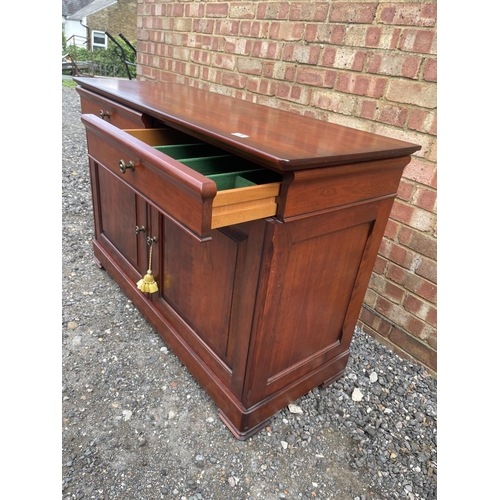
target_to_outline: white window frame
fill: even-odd
[[[92,50],[93,52],[96,48],[98,49],[102,48],[106,49],[107,47],[107,40],[108,42],[107,36],[104,31],[94,30],[92,30],[92,39],[91,37],[92,43]],[[95,35],[98,35],[104,37],[104,44],[99,43],[95,43]]]

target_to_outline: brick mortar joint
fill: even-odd
[[[423,235],[431,237],[437,240],[437,238],[434,233],[433,229],[428,230],[424,230],[418,229],[390,216],[390,220],[401,226],[417,232]],[[403,199],[399,197],[396,197],[397,201],[409,207],[421,210],[428,213],[437,218],[437,210],[433,211],[422,208],[414,204]],[[411,182],[411,179],[407,179],[407,180]],[[425,185],[421,186],[429,187]],[[437,190],[434,191],[437,192]]]
[[[384,238],[391,242],[399,245],[412,252],[422,256],[429,260],[437,262],[437,258],[433,258],[420,252],[414,248],[400,241],[400,238],[402,229],[407,229],[411,231],[415,232],[426,237],[433,238],[437,243],[437,237],[433,230],[425,231],[417,229],[394,218],[390,216],[389,219],[390,221],[398,226],[396,230],[394,238],[389,236],[384,235]],[[426,211],[436,216],[437,219],[437,212]],[[397,196],[396,200],[403,202],[404,200],[398,197]],[[408,205],[411,207],[420,208],[415,205],[410,204]],[[407,181],[412,182],[411,179]],[[428,187],[423,185],[421,186]]]
[[[405,330],[400,326],[396,324],[378,312],[367,305],[363,303],[362,307],[383,321],[391,326],[392,328],[403,331],[407,335],[420,344],[424,347],[436,352],[429,344],[414,336]],[[364,323],[366,323],[360,319],[358,320]],[[374,293],[378,293],[375,290]],[[433,325],[428,325],[431,326]]]
[[[356,22],[352,23],[347,21],[330,21],[331,10],[335,8],[335,5],[330,3],[324,20],[308,19],[306,18],[290,19],[290,11],[285,18],[269,17],[259,17],[256,12],[250,17],[240,17],[232,15],[229,8],[226,15],[215,14],[207,14],[205,11],[202,16],[194,14],[186,16],[184,11],[182,15],[157,15],[154,17],[163,18],[179,18],[209,20],[220,20],[253,21],[269,23],[303,23],[319,25],[324,25],[328,23],[332,23],[338,26],[352,27],[353,25],[357,27],[381,27],[430,31],[437,31],[437,19],[434,25],[406,24],[393,23],[381,21],[379,11],[388,5],[383,2],[378,4],[374,17],[373,22]],[[436,3],[434,0],[428,1],[423,0],[420,5],[431,5]],[[137,17],[150,17],[151,13],[140,13]],[[225,2],[216,2],[220,4],[231,4],[233,0],[228,0]],[[172,4],[174,5],[185,5],[183,3]],[[207,2],[206,6],[215,5]],[[322,3],[324,2],[319,1],[310,3]],[[286,2],[292,4],[297,2]],[[298,2],[301,3],[308,3],[310,2]],[[262,4],[267,2],[258,2]],[[238,7],[238,4],[232,5]],[[185,4],[186,7],[190,4]]]
[[[412,202],[399,197],[396,197],[397,201],[402,204],[408,207],[412,207],[437,216],[437,211],[428,210],[428,209],[420,207]],[[423,185],[430,190],[432,190],[437,193],[437,189],[432,187],[433,186],[427,186]],[[397,221],[401,224],[411,228],[411,226],[409,226],[403,222]],[[413,182],[411,179],[404,178],[408,181]],[[421,231],[419,232],[425,233],[425,231]]]
[[[433,190],[437,192],[437,188],[410,178],[404,176],[404,172],[403,174],[403,178],[415,184],[416,185],[428,188]],[[437,166],[437,161],[429,160],[428,158],[420,157],[415,155],[411,155],[412,157],[421,162],[431,166]],[[432,136],[434,137],[438,137],[431,134],[423,134],[426,135]]]
[[[385,239],[402,247],[410,252],[414,255],[420,256],[422,258],[428,261],[437,263],[437,258],[433,258],[428,256],[413,248],[399,241],[399,235],[401,228],[398,228],[396,236],[398,237],[397,241],[384,235]],[[437,282],[434,282],[416,273],[415,269],[407,268],[388,257],[384,256],[379,253],[379,256],[391,263],[398,268],[415,276],[430,284],[430,285],[437,286]],[[400,287],[404,286],[391,279],[384,274],[373,271],[373,273],[384,278],[385,279]],[[405,227],[410,227],[403,224],[398,221],[393,221]],[[415,231],[420,234],[426,234],[421,231],[416,230]],[[423,298],[422,299],[427,303],[434,304]]]
[[[239,34],[230,35],[221,33],[212,32],[208,33],[204,32],[192,32],[191,34],[195,35],[215,37],[224,37],[229,36],[246,40],[260,42],[264,41],[285,44],[301,44],[305,46],[309,46],[318,47],[322,49],[326,47],[339,48],[346,48],[370,54],[381,53],[394,54],[396,49],[361,45],[351,45],[330,43],[325,41],[309,41],[303,38],[290,40],[284,39],[277,39],[266,37],[247,36]],[[425,53],[415,51],[405,51],[400,55],[409,56],[416,56],[426,60],[437,60],[437,54]],[[422,74],[423,64],[419,71],[419,78],[417,79],[402,76],[398,77],[409,81],[417,81],[424,84],[436,84],[436,82],[424,80]],[[188,18],[190,19],[203,20],[208,21],[225,19],[223,18]],[[186,31],[166,30],[174,33],[186,34]],[[157,28],[142,28],[146,31],[157,31]],[[354,71],[356,73],[371,74],[381,76],[377,73],[369,73]],[[169,19],[169,16],[157,16],[158,18]],[[238,21],[252,21],[248,19],[238,19]],[[346,28],[353,25],[345,24]],[[325,23],[317,22],[319,26]],[[232,18],[226,18],[229,20],[235,20]],[[374,26],[368,24],[364,26]],[[308,24],[314,24],[309,21]],[[362,26],[360,24],[355,26]]]
[[[187,33],[195,35],[214,37],[231,37],[260,42],[263,41],[287,44],[301,44],[305,46],[316,46],[322,49],[326,47],[341,48],[347,48],[371,54],[376,53],[386,53],[390,55],[400,51],[389,48],[377,47],[362,45],[351,45],[330,43],[325,41],[308,41],[303,38],[290,40],[286,39],[276,39],[267,37],[249,36],[238,34],[232,35],[213,32],[190,32],[175,30],[159,30],[162,31],[168,31],[172,33],[185,34]],[[416,56],[428,60],[437,60],[437,54],[428,53],[424,53],[416,51],[404,51],[399,55],[410,56]],[[436,82],[424,80],[421,76],[417,79],[401,76],[397,78],[400,78],[410,81],[417,81],[427,84],[436,84]],[[158,31],[159,28],[143,27],[143,31]],[[222,18],[191,18],[198,20],[205,20],[207,21]],[[170,19],[166,16],[157,16],[157,18]],[[239,19],[242,21],[247,21],[247,19]],[[358,74],[361,72],[352,70]],[[366,73],[377,75],[377,73]],[[347,23],[346,26],[352,26]],[[324,23],[316,23],[321,25]]]
[[[399,301],[388,297],[382,294],[375,288],[369,284],[368,289],[381,298],[390,302],[399,308],[405,311],[414,318],[418,319],[431,327],[433,327],[429,322],[421,318],[405,308],[403,304],[410,296],[420,301],[423,305],[428,306],[433,308],[437,308],[437,302],[432,302],[409,290],[403,285],[392,280],[384,274],[377,273],[373,270],[373,274],[375,274],[383,280],[405,291],[404,292],[403,298]],[[392,264],[414,275],[432,285],[437,286],[437,284],[418,275],[412,271],[403,267],[392,261],[388,260]],[[387,320],[387,322],[401,329],[401,327],[393,323],[385,317],[377,313],[378,316]]]
[[[379,103],[391,106],[401,106],[400,102],[388,100],[386,96],[376,99],[335,89],[335,82],[332,88],[328,87],[318,87],[297,82],[295,77],[294,81],[282,80],[275,78],[268,78],[268,80],[278,82],[293,83],[307,90],[331,90],[338,94],[342,94],[359,99],[372,99]],[[359,116],[353,116],[365,122],[371,123],[374,126],[381,125],[399,132],[408,132],[417,136],[437,138],[437,134],[433,134],[409,128],[408,123],[410,113],[409,113],[405,125],[400,127],[376,120]],[[318,66],[312,63],[301,63],[278,60],[270,58],[259,58],[262,60],[270,62],[281,62],[290,64],[298,67],[311,68],[320,70],[324,68],[333,71],[369,76],[382,77],[373,73],[360,72],[344,69],[340,70],[333,68]],[[234,56],[240,59],[252,59],[252,56],[239,54],[228,54],[222,50],[206,49],[200,48],[186,47],[179,45],[180,48],[185,48],[190,51],[199,50],[212,53],[216,53]],[[431,112],[436,112],[438,108],[424,108],[411,104],[405,106],[409,112],[415,110],[425,110]],[[213,61],[209,64],[201,64],[190,59],[186,62],[203,67],[212,67],[217,69],[219,68],[213,65]],[[231,71],[233,74],[239,74],[247,76],[247,73],[242,72],[237,68]],[[158,56],[168,60],[177,61],[176,57]],[[420,159],[432,164],[437,163],[424,158]],[[326,111],[326,112],[346,116],[342,113],[337,113],[333,111]],[[389,81],[394,78],[386,77]],[[321,108],[317,108],[318,110],[325,111]]]
[[[379,256],[400,269],[407,272],[412,274],[420,278],[429,284],[437,286],[437,282],[434,282],[418,274],[413,270],[397,263],[397,262],[388,257],[379,254]],[[389,241],[397,244],[406,249],[413,254],[417,255],[424,259],[428,261],[437,263],[437,258],[433,258],[426,255],[402,243],[398,240],[394,240],[388,237],[386,237]],[[376,275],[380,276],[394,284],[400,287],[404,286],[391,279],[384,274],[373,271]],[[433,304],[425,299],[421,299],[426,302],[432,305]],[[398,229],[397,237],[399,235],[400,228]],[[421,233],[420,231],[417,232]]]

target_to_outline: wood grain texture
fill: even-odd
[[[82,114],[94,114],[109,123],[121,129],[128,128],[150,128],[152,123],[151,117],[128,107],[120,105],[116,101],[110,100],[81,88],[77,87],[76,91],[80,94]]]
[[[271,216],[277,213],[276,199],[280,189],[280,183],[271,183],[218,191],[214,181],[191,168],[142,141],[147,140],[155,143],[160,139],[167,144],[174,143],[178,136],[178,131],[171,129],[173,133],[170,137],[168,128],[157,134],[149,130],[131,134],[115,127],[91,115],[83,115],[82,120],[86,128],[89,153],[95,160],[104,165],[157,207],[161,207],[179,222],[201,239],[209,238],[211,229]],[[119,167],[120,161],[133,163],[134,168],[122,173]],[[187,140],[183,135],[180,140]]]
[[[147,130],[140,126],[129,133],[88,114],[82,118],[87,130],[95,229],[94,255],[136,305],[219,407],[221,418],[235,437],[243,440],[258,432],[275,413],[317,386],[330,383],[342,376],[349,358],[349,346],[404,167],[419,147],[183,86],[112,80],[76,79],[92,93],[118,104],[116,112],[124,117],[138,116],[164,130]],[[151,147],[157,143],[188,144],[192,139],[217,146],[283,175],[283,182],[218,192],[214,181]],[[142,294],[135,283],[148,264],[147,236],[157,238],[153,246],[152,270],[159,287],[158,293]],[[274,213],[246,222],[233,218],[238,204],[243,212],[247,203],[255,215],[260,204],[273,204]],[[134,160],[137,169],[122,174],[117,166],[119,158]],[[266,195],[257,200],[246,194],[260,191]],[[250,136],[242,139],[231,135],[233,130]],[[135,225],[144,225],[145,230],[135,235]],[[87,106],[87,95],[82,93],[82,107]],[[216,219],[223,227],[212,229]]]
[[[246,158],[282,172],[344,164],[389,157],[408,156],[421,147],[406,142],[318,120],[277,109],[240,100],[180,84],[156,82],[140,82],[110,79],[76,78],[78,85],[156,118],[162,122],[189,133],[207,142],[213,143]],[[236,133],[248,136],[243,138],[233,135]]]

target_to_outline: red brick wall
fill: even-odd
[[[356,128],[416,143],[422,146],[405,170],[358,323],[365,331],[401,355],[417,361],[436,374],[436,115],[437,60],[436,55],[436,0],[410,1],[248,1],[138,0],[138,79],[181,82],[190,85]]]
[[[117,2],[105,9],[101,10],[94,14],[87,17],[87,25],[90,38],[92,30],[103,31],[109,31],[115,39],[120,40],[117,33],[122,33],[131,43],[136,41],[137,31],[136,33],[137,4],[137,0],[117,0]],[[108,40],[108,47],[112,47],[114,43]]]

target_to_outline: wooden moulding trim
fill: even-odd
[[[246,438],[248,433],[282,409],[316,387],[320,386],[324,383],[330,381],[334,378],[338,378],[342,376],[349,357],[349,350],[347,349],[327,362],[301,377],[290,384],[275,392],[247,409],[237,418],[230,418],[231,421],[241,421],[241,426],[234,426]]]
[[[392,138],[354,129],[242,100],[237,100],[238,107],[236,112],[234,104],[236,99],[216,93],[179,84],[162,82],[143,82],[109,79],[75,78],[77,83],[91,91],[154,117],[166,124],[195,136],[199,135],[210,142],[223,144],[226,150],[237,151],[261,164],[281,172],[365,161],[409,155],[419,150],[421,146]],[[244,133],[244,138],[238,137],[235,132]],[[243,129],[237,128],[243,123]],[[282,145],[287,149],[284,153]]]
[[[214,373],[168,321],[164,316],[159,313],[150,299],[136,289],[135,285],[106,252],[99,246],[94,245],[95,256],[110,275],[120,286],[173,351],[182,363],[186,365],[191,374],[200,384],[219,408],[221,414],[221,418],[235,437],[239,439],[246,439],[260,430],[275,413],[316,387],[331,379],[331,365],[345,365],[341,370],[335,370],[336,375],[341,376],[348,359],[348,351],[342,353],[321,366],[249,408],[245,408],[242,404],[230,390]]]
[[[183,363],[215,402],[222,408],[226,408],[228,403],[242,414],[246,411],[244,407],[193,349],[177,332],[175,328],[164,315],[160,313],[148,297],[137,289],[135,282],[128,277],[101,246],[95,243],[94,248],[96,258],[132,301],[151,324],[157,333],[163,338],[179,359]]]
[[[152,169],[155,173],[167,177],[169,181],[175,183],[177,187],[191,195],[201,196],[202,199],[213,199],[217,191],[215,182],[209,179],[177,161],[173,159],[165,160],[169,157],[160,152],[129,134],[103,121],[99,118],[93,115],[83,115],[82,120],[87,128],[92,130],[93,133],[111,143],[116,147],[120,149],[126,148],[134,155],[140,159],[140,162]]]
[[[268,386],[272,384],[282,378],[287,376],[290,373],[300,369],[302,367],[326,356],[331,355],[334,350],[338,349],[341,343],[340,340],[336,340],[336,341],[322,349],[307,357],[303,359],[295,364],[276,374],[270,377],[267,381]]]
[[[252,428],[242,433],[231,421],[225,414],[222,410],[219,410],[218,415],[222,421],[231,432],[235,438],[241,441],[244,441],[256,434],[270,423],[270,419],[265,420]]]

